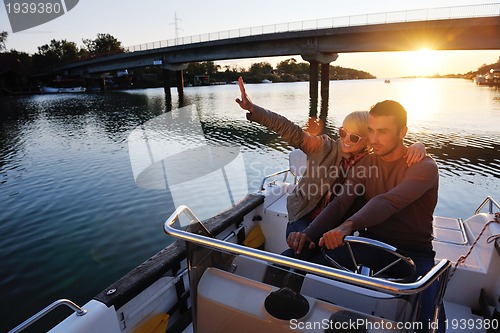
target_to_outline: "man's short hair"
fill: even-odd
[[[399,103],[395,101],[391,100],[384,100],[386,101],[379,102],[370,108],[369,114],[375,116],[395,116],[396,121],[398,129],[402,129],[403,127],[407,126],[407,113],[404,107]]]

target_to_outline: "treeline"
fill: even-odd
[[[38,51],[32,55],[25,52],[14,50],[6,51],[6,42],[8,35],[5,31],[0,34],[0,52],[11,54],[17,57],[27,71],[31,74],[41,71],[47,68],[54,68],[67,63],[88,59],[92,57],[125,52],[124,48],[121,46],[121,42],[112,35],[100,33],[95,39],[82,39],[83,45],[79,47],[75,42],[64,40],[51,40],[49,44],[42,45],[37,47]]]
[[[185,80],[191,83],[195,76],[206,75],[210,77],[211,82],[231,82],[236,80],[241,75],[248,83],[256,83],[268,80],[275,82],[284,82],[309,81],[309,76],[310,66],[308,62],[299,62],[294,58],[290,58],[278,63],[275,68],[268,62],[253,63],[248,69],[228,65],[222,66],[211,61],[194,63],[190,63],[184,73]],[[329,80],[362,79],[372,79],[376,77],[369,73],[354,69],[330,65],[329,76]]]

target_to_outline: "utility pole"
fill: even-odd
[[[174,12],[174,21],[175,22],[170,24],[172,25],[173,23],[174,27],[175,31],[175,35],[176,45],[178,44],[179,35],[179,31],[184,29],[180,28],[179,27],[178,22],[181,22],[182,20],[178,18],[176,12]]]
[[[163,63],[163,72],[164,88],[167,100],[169,101],[171,100],[170,85],[170,72],[176,72],[175,77],[176,84],[179,97],[180,105],[183,100],[184,79],[183,76],[183,70],[188,67],[184,64],[167,64],[164,58]],[[179,28],[178,22],[182,21],[177,17],[176,10],[174,13],[174,22],[169,25],[174,25],[175,31],[175,45],[179,45],[179,31],[184,29]]]

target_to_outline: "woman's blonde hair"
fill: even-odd
[[[356,128],[360,135],[365,136],[369,135],[368,134],[368,111],[356,111],[351,113],[346,116],[343,122],[345,124],[350,124]]]

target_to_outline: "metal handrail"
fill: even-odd
[[[25,321],[8,332],[9,333],[15,333],[20,332],[28,327],[40,319],[59,306],[64,305],[68,306],[75,312],[77,316],[82,316],[86,314],[87,310],[80,307],[73,302],[67,299],[61,299],[54,302],[37,313]]]
[[[477,215],[486,204],[489,203],[489,209],[488,213],[491,214],[493,214],[493,205],[494,205],[498,208],[496,209],[500,209],[500,205],[499,203],[495,201],[495,199],[490,196],[489,195],[477,209],[476,208],[475,214]]]
[[[266,34],[288,32],[334,28],[380,24],[423,21],[449,19],[485,17],[500,16],[500,3],[474,5],[445,7],[387,12],[338,17],[273,24],[255,27],[250,27],[183,37],[166,40],[151,42],[125,47],[127,51],[131,52],[196,43]]]
[[[409,283],[400,283],[361,275],[309,262],[304,261],[257,249],[251,248],[217,239],[203,236],[174,228],[173,225],[179,218],[181,214],[185,214],[191,221],[191,223],[202,223],[187,206],[181,205],[176,210],[167,220],[164,225],[164,231],[168,234],[180,239],[219,250],[236,254],[243,255],[277,264],[286,266],[318,275],[322,275],[333,279],[373,290],[384,292],[394,295],[412,295],[423,291],[450,268],[451,264],[449,260],[443,259],[437,264],[425,275],[417,281]]]
[[[288,168],[274,173],[266,176],[262,179],[261,184],[259,188],[260,191],[264,190],[265,188],[264,186],[267,179],[274,177],[275,177],[281,174],[290,172],[290,168]],[[286,180],[287,174],[285,174],[283,181],[284,183]]]

